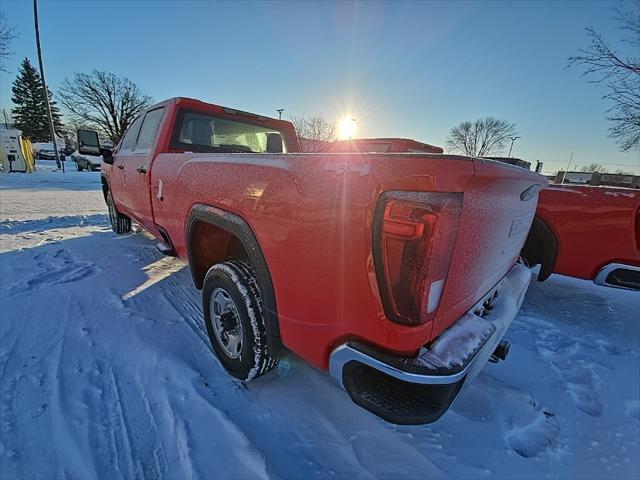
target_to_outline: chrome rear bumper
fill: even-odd
[[[330,355],[329,368],[331,374],[349,394],[354,402],[392,423],[409,424],[431,423],[445,413],[464,385],[476,376],[490,358],[519,310],[532,277],[531,270],[517,263],[493,290],[427,347],[423,348],[417,358],[400,357],[359,342],[349,342],[336,348]]]
[[[640,290],[640,267],[621,263],[611,263],[602,268],[598,273],[594,279],[594,283],[602,286],[606,286],[631,290]]]

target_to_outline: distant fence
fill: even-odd
[[[575,172],[571,172],[559,171],[555,177],[555,183],[575,184],[579,184],[597,186],[614,186],[640,189],[640,176],[636,175],[601,173]]]

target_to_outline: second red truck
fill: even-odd
[[[102,184],[113,229],[118,233],[129,233],[132,220],[156,237],[163,253],[177,255],[189,263],[195,287],[202,289],[204,318],[212,346],[221,364],[234,376],[248,381],[272,369],[286,348],[320,368],[328,369],[358,405],[394,423],[427,423],[437,420],[488,360],[505,359],[509,344],[502,339],[520,306],[531,279],[531,271],[517,262],[534,217],[539,190],[547,184],[543,176],[501,163],[435,153],[321,153],[303,154],[292,123],[184,98],[173,98],[147,109],[134,121],[114,151],[103,149]],[[81,150],[100,147],[96,137],[84,133]]]

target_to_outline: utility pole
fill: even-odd
[[[279,108],[281,109],[276,109],[276,111],[277,111],[279,115],[279,119],[283,118],[282,117],[282,114],[285,109],[283,108]]]
[[[35,31],[39,66],[43,89],[49,124],[55,158],[58,168],[62,168],[62,172],[65,173],[64,162],[60,161],[58,146],[57,145],[55,132],[48,94],[48,90],[46,86],[45,75],[43,65],[39,31],[38,10],[38,5],[37,0],[34,0],[33,4],[34,8],[34,13]]]
[[[513,136],[508,138],[511,140],[511,143],[508,155],[509,159],[511,156],[512,150],[514,143],[516,140],[522,138],[519,136]]]

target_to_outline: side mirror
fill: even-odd
[[[96,156],[100,154],[100,144],[97,132],[88,130],[81,129],[77,131],[78,146],[78,150],[80,154],[92,155]]]
[[[113,165],[114,161],[113,153],[112,149],[106,148],[100,148],[99,151],[103,158],[103,162],[106,164]]]

